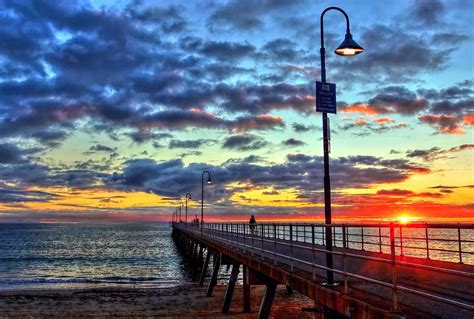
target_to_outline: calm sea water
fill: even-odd
[[[33,224],[0,224],[0,289],[37,288],[86,287],[128,285],[144,287],[153,286],[163,287],[176,285],[188,281],[187,272],[171,238],[171,227],[167,224],[101,224],[97,225],[87,224],[61,225]]]

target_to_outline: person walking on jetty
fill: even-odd
[[[249,221],[249,227],[251,231],[252,236],[253,235],[256,227],[256,221],[254,215],[251,215],[251,217]]]

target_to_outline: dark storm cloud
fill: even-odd
[[[445,10],[444,4],[437,0],[417,0],[409,10],[411,19],[416,23],[429,27],[439,27],[439,25],[444,23],[443,19],[443,15]]]
[[[129,190],[151,191],[161,195],[177,198],[186,192],[197,193],[200,189],[201,172],[208,169],[211,173],[214,184],[206,189],[212,200],[225,200],[235,191],[225,190],[224,186],[230,183],[245,181],[258,186],[271,186],[276,190],[286,188],[295,188],[309,194],[322,189],[323,158],[299,154],[297,155],[288,155],[287,161],[281,164],[266,166],[252,164],[250,160],[229,161],[220,166],[211,166],[201,163],[192,163],[187,166],[180,160],[174,160],[158,163],[149,159],[138,159],[127,162],[122,172],[114,173],[106,182],[107,187]],[[344,188],[363,188],[384,183],[397,183],[405,180],[412,175],[428,171],[425,167],[403,159],[390,160],[369,156],[354,156],[334,159],[331,169],[338,173],[333,176],[333,185],[335,189]]]
[[[134,18],[142,22],[148,23],[154,26],[158,21],[162,31],[166,33],[177,33],[185,31],[188,23],[185,19],[181,14],[185,8],[182,6],[178,6],[172,5],[163,8],[159,7],[150,7],[142,9],[137,4],[135,1],[135,5],[130,3],[127,7],[127,10],[131,15]]]
[[[438,33],[432,36],[432,43],[434,44],[445,43],[450,45],[454,45],[459,44],[469,39],[469,36],[463,34],[449,33]]]
[[[127,136],[131,138],[132,141],[139,144],[150,141],[151,140],[159,140],[163,139],[172,138],[173,136],[172,134],[168,133],[160,133],[152,132],[144,130],[138,130],[126,134]]]
[[[424,109],[428,106],[428,101],[424,99],[418,99],[415,93],[412,92],[404,87],[396,86],[390,86],[385,88],[382,90],[377,90],[381,93],[379,93],[368,101],[368,104],[378,113],[384,114],[385,113],[397,113],[406,115],[409,114],[414,114]]]
[[[199,139],[195,140],[171,140],[169,143],[168,147],[169,149],[182,148],[199,148],[203,146],[215,144],[217,142],[216,140],[208,139]]]
[[[27,151],[29,150],[22,149],[17,146],[13,144],[6,143],[2,143],[1,145],[0,143],[0,164],[15,164],[26,163],[27,161],[24,156],[31,152]]]
[[[280,109],[292,109],[297,111],[306,113],[311,111],[314,104],[314,99],[312,96],[312,87],[307,85],[296,85],[284,83],[279,83],[270,85],[260,85],[241,87],[236,87],[223,84],[216,85],[215,92],[220,98],[221,102],[219,106],[230,112],[234,112],[245,111],[254,114],[259,114],[266,113],[271,110]]]
[[[433,147],[429,149],[421,150],[423,149],[412,150],[408,150],[405,155],[410,158],[420,158],[426,161],[432,161],[441,158],[446,158],[449,153],[455,153],[474,149],[474,144],[463,144],[458,146],[447,149],[442,149],[438,147]]]
[[[39,191],[34,191],[0,185],[0,203],[11,203],[34,202],[46,202],[59,197],[58,195],[51,193]]]
[[[268,145],[268,142],[257,136],[253,135],[235,135],[229,137],[224,140],[222,147],[224,148],[242,151],[257,150],[262,148]]]
[[[261,19],[262,15],[275,10],[279,10],[291,7],[297,4],[295,1],[283,0],[272,1],[268,0],[255,2],[250,0],[234,0],[217,7],[213,13],[210,16],[208,20],[208,27],[212,30],[217,28],[222,25],[234,28],[246,30],[255,29],[263,26],[263,22]]]
[[[132,125],[144,129],[159,128],[172,129],[176,129],[192,127],[209,128],[217,128],[239,131],[262,130],[284,127],[284,120],[280,117],[274,117],[269,115],[245,116],[238,117],[233,120],[228,120],[217,116],[211,113],[195,110],[188,111],[176,110],[168,110],[143,116],[132,121]]]
[[[448,134],[459,135],[464,134],[463,125],[464,121],[464,117],[461,115],[456,116],[452,115],[423,115],[418,117],[419,121],[423,123],[426,123],[436,129],[436,132],[442,134]]]
[[[54,148],[60,145],[69,135],[67,131],[66,130],[50,129],[47,129],[43,130],[38,130],[32,133],[31,136],[32,137],[38,140],[40,143],[52,148]]]
[[[365,92],[365,94],[375,93],[375,95],[368,99],[366,103],[360,102],[350,105],[344,102],[337,103],[339,110],[343,113],[359,113],[367,115],[390,114],[394,113],[404,115],[418,115],[418,120],[422,122],[430,125],[436,129],[437,133],[446,134],[464,134],[464,128],[472,124],[468,116],[474,112],[473,84],[472,80],[466,80],[451,86],[439,90],[431,89],[419,89],[415,92],[408,89],[402,86],[394,86],[384,87],[375,91]],[[404,123],[395,124],[381,123],[376,127],[365,121],[360,123],[356,122],[347,124],[341,129],[348,129],[361,128],[359,135],[366,135],[369,131],[364,131],[362,127],[369,129],[374,132],[382,132],[406,126]]]
[[[0,180],[4,181],[8,181],[12,183],[16,183],[18,185],[42,185],[48,177],[49,175],[50,168],[44,165],[27,163],[26,164],[12,165],[6,165],[0,166]]]
[[[280,60],[294,60],[298,57],[299,53],[296,47],[296,43],[288,39],[283,38],[279,38],[268,42],[262,47],[262,51],[266,54],[268,54],[269,58],[279,61]]]
[[[379,24],[373,26],[362,34],[359,42],[362,46],[371,47],[359,57],[354,59],[336,59],[332,62],[334,73],[334,78],[341,81],[354,80],[357,78],[364,78],[366,81],[383,83],[384,82],[399,83],[416,80],[416,75],[428,71],[441,70],[446,67],[452,52],[456,49],[457,45],[448,46],[444,45],[434,46],[430,43],[421,35]],[[345,70],[351,70],[350,75]]]
[[[306,145],[306,143],[300,140],[292,138],[290,138],[288,139],[283,141],[282,144],[286,146],[293,147],[301,146]]]
[[[112,148],[104,145],[98,144],[90,146],[89,151],[96,152],[102,152],[113,153],[115,152],[117,148]]]
[[[445,153],[441,148],[437,147],[432,147],[432,148],[424,150],[411,150],[407,151],[406,156],[410,158],[420,158],[426,161],[432,161],[438,158],[444,154]]]
[[[306,126],[303,124],[294,122],[292,125],[293,130],[297,133],[302,133],[307,132],[316,128],[312,125]]]

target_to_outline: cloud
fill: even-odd
[[[27,161],[24,156],[28,154],[30,154],[36,150],[29,150],[20,148],[17,146],[13,144],[7,143],[3,143],[1,144],[0,145],[0,164],[17,164],[26,163]]]
[[[306,143],[300,140],[294,139],[295,138],[290,138],[282,142],[283,145],[291,147],[294,147],[306,145]]]
[[[314,194],[315,190],[323,190],[323,165],[322,157],[317,157],[300,154],[289,154],[286,161],[280,164],[264,165],[252,163],[260,159],[250,157],[238,160],[227,161],[222,165],[217,166],[201,163],[191,163],[187,166],[180,160],[172,160],[159,163],[150,159],[139,159],[127,161],[122,171],[113,173],[106,181],[106,187],[128,190],[152,191],[163,196],[178,197],[187,192],[192,194],[200,191],[200,181],[202,170],[210,170],[215,185],[208,188],[209,196],[215,200],[226,201],[238,188],[231,189],[224,187],[231,183],[244,183],[264,187],[271,187],[276,190],[292,188],[298,189],[301,194]],[[403,159],[387,160],[371,156],[350,156],[337,158],[331,161],[331,169],[338,172],[332,179],[332,185],[335,190],[347,188],[367,188],[375,185],[397,183],[406,180],[414,174],[425,173],[429,170],[425,167]],[[240,143],[235,147],[241,147]]]
[[[4,185],[0,185],[0,203],[13,203],[36,202],[46,202],[57,198],[61,196],[52,193],[40,191],[35,191],[14,187]]]
[[[268,145],[268,142],[257,136],[253,135],[236,135],[228,137],[224,141],[222,147],[224,148],[242,151],[258,150]]]
[[[234,0],[217,7],[213,13],[208,17],[208,28],[214,30],[220,26],[224,26],[244,30],[250,30],[263,27],[262,15],[266,14],[274,10],[279,10],[291,7],[295,5],[294,1],[285,0],[273,1],[264,1],[256,2],[248,0],[240,0],[238,1]]]
[[[116,148],[112,148],[104,145],[98,144],[94,145],[92,145],[89,149],[89,151],[98,152],[103,152],[112,153],[116,152]]]
[[[304,124],[294,122],[292,125],[293,130],[297,133],[302,133],[307,132],[316,128],[314,125],[305,126]]]
[[[466,150],[473,150],[474,148],[474,144],[464,144],[462,145],[458,145],[460,146],[453,147],[448,150],[448,152],[458,152]]]
[[[445,151],[438,147],[432,147],[431,149],[423,150],[413,150],[407,151],[406,156],[410,158],[421,158],[426,161],[432,161],[441,157],[444,157]]]
[[[133,142],[140,144],[145,143],[143,142],[154,141],[164,139],[172,138],[173,136],[172,134],[168,133],[162,133],[152,132],[148,130],[138,130],[128,133],[125,134],[129,137],[130,137]]]
[[[169,149],[182,148],[199,148],[205,145],[211,145],[216,143],[217,141],[216,140],[208,139],[199,139],[195,140],[171,140],[168,147]]]
[[[443,16],[445,12],[445,5],[441,2],[437,0],[416,0],[413,4],[409,10],[410,14],[409,15],[415,24],[418,24],[427,27],[438,27],[443,24]]]
[[[438,193],[426,192],[416,193],[412,191],[408,190],[396,189],[392,189],[390,190],[381,190],[377,191],[376,195],[378,195],[392,197],[392,196],[399,197],[407,198],[412,197],[435,198],[441,198],[445,195]]]
[[[437,133],[444,134],[456,135],[460,135],[464,134],[464,129],[462,128],[463,122],[463,116],[443,115],[424,115],[417,117],[420,121],[428,124],[436,129]]]

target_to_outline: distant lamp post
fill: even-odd
[[[182,214],[182,210],[183,204],[184,203],[180,202],[179,213],[179,222],[182,223],[182,216],[181,218]]]
[[[191,194],[189,193],[188,192],[185,196],[185,205],[186,203],[185,210],[185,223],[187,226],[187,222],[188,208],[187,210],[188,206],[188,200],[191,199]]]
[[[325,214],[325,234],[326,262],[328,270],[327,271],[327,285],[334,285],[334,275],[332,270],[333,266],[332,243],[332,230],[330,225],[332,224],[331,213],[331,191],[330,184],[329,161],[329,132],[328,117],[326,112],[322,113],[323,130],[324,167],[324,192]],[[323,20],[325,13],[331,10],[336,10],[342,13],[346,20],[346,34],[344,40],[335,51],[336,55],[349,56],[353,56],[363,52],[364,49],[353,40],[350,30],[349,18],[345,11],[337,7],[329,7],[323,11],[320,18],[320,26],[321,46],[320,50],[321,58],[321,82],[326,83],[325,53],[324,40],[324,33]]]
[[[206,173],[208,176],[208,180],[207,178],[206,184],[212,184],[211,175],[209,171],[205,170],[202,174],[202,188],[201,207],[201,219],[200,223],[201,227],[201,232],[202,234],[203,221],[204,203],[204,177]]]

